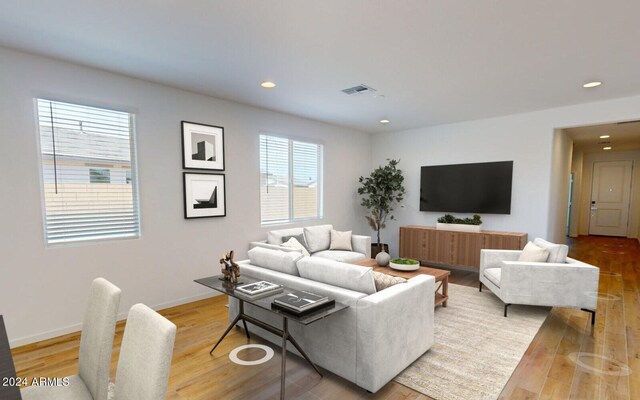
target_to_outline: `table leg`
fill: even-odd
[[[212,353],[215,349],[221,342],[226,336],[233,327],[238,323],[241,318],[242,320],[242,314],[238,314],[231,324],[228,326],[226,330],[217,342],[210,351],[209,355],[210,354],[213,354]]]
[[[210,351],[210,355],[226,336],[235,325],[236,325],[241,319],[244,325],[247,337],[249,339],[249,333],[247,328],[246,323],[243,317],[244,315],[244,301],[239,299],[239,311],[232,323],[228,326],[226,330],[217,342]]]
[[[442,293],[445,298],[445,300],[442,305],[443,307],[447,307],[448,295],[448,275],[444,277],[442,285]]]
[[[246,322],[244,318],[242,318],[243,325],[245,330],[245,332],[247,339],[250,339],[250,336],[248,328]],[[244,302],[243,300],[239,300],[239,315],[244,315]]]
[[[314,369],[322,378],[324,376],[323,375],[318,368],[310,359],[300,346],[297,343],[293,337],[289,335],[288,337],[289,341],[293,344],[300,353]]]
[[[281,390],[280,399],[283,400],[285,399],[285,391],[286,369],[286,347],[288,336],[288,321],[286,317],[283,317],[283,323],[282,346],[282,350],[281,373]]]

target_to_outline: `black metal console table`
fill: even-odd
[[[337,302],[329,306],[320,308],[316,311],[300,316],[271,307],[274,298],[295,291],[286,287],[282,292],[269,296],[256,299],[250,299],[241,293],[234,290],[237,285],[219,279],[220,275],[195,280],[195,282],[233,297],[239,301],[239,311],[237,315],[211,350],[210,355],[235,325],[242,321],[247,338],[251,338],[246,323],[248,322],[282,338],[281,386],[280,398],[284,400],[285,392],[286,366],[286,351],[287,341],[291,342],[294,346],[319,375],[323,376],[319,369],[311,360],[294,338],[290,335],[287,321],[291,320],[304,325],[308,325],[349,307],[347,305]],[[269,311],[282,317],[282,328],[273,326],[244,313],[244,306],[245,302]],[[258,282],[260,280],[245,276],[241,277],[242,284]]]

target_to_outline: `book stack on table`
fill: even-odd
[[[264,281],[260,281],[254,283],[246,284],[235,288],[235,291],[243,296],[248,298],[252,300],[273,295],[279,293],[283,291],[283,286],[275,284],[270,282]]]
[[[272,306],[278,309],[290,312],[297,315],[303,315],[324,307],[326,307],[335,304],[335,300],[331,299],[326,296],[319,295],[304,291],[297,291],[275,298],[273,301]]]

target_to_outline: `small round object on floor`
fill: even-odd
[[[274,355],[274,351],[269,347],[264,345],[256,344],[246,344],[238,347],[232,350],[229,355],[229,359],[236,364],[241,365],[249,366],[262,364],[270,360]],[[256,348],[264,350],[266,354],[261,358],[257,360],[251,361],[247,361],[239,359],[237,355],[241,351],[250,348]]]
[[[376,262],[379,266],[384,267],[388,265],[390,260],[390,256],[387,252],[383,251],[381,251],[381,252],[377,254],[375,258]]]

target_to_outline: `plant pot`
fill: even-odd
[[[372,243],[371,246],[371,258],[375,258],[379,252],[384,251],[388,253],[389,249],[388,244],[381,243],[381,244],[376,243]]]
[[[413,264],[401,264],[395,263],[392,261],[389,262],[389,267],[395,270],[402,271],[415,271],[419,269],[420,265],[419,260],[417,263]],[[413,260],[416,261],[418,260]]]
[[[469,232],[480,232],[482,225],[455,224],[445,223],[440,223],[438,222],[435,229],[442,230],[458,231]]]

